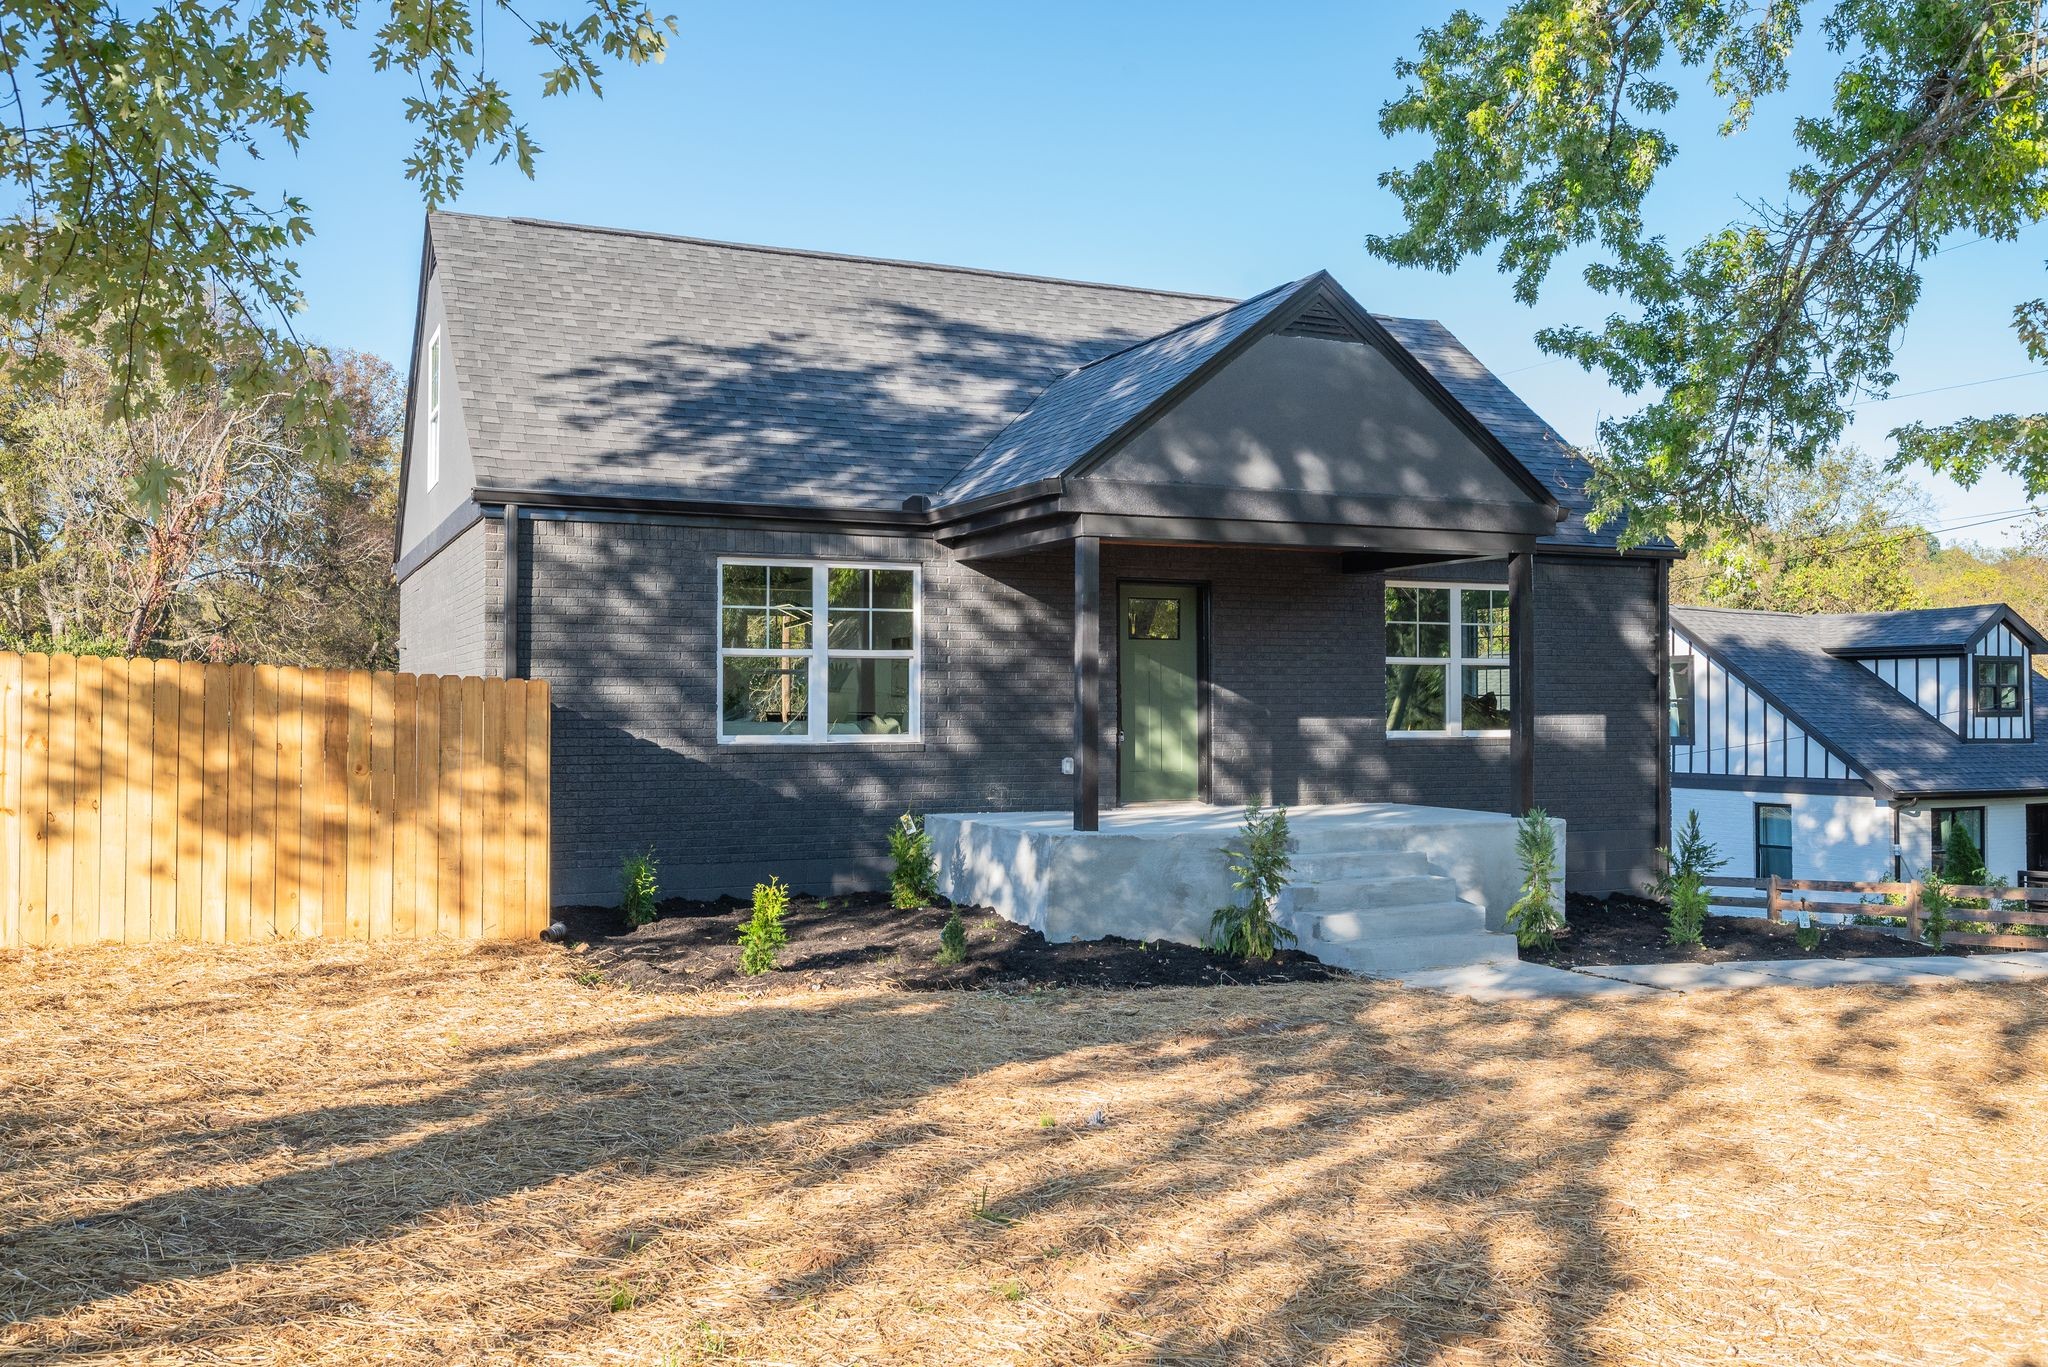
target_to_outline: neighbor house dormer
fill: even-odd
[[[1852,620],[1829,654],[1857,663],[1960,738],[1987,741],[2031,741],[2035,654],[2048,649],[2048,640],[2003,603],[1980,606],[1865,615]]]

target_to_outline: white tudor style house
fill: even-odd
[[[2048,646],[2041,633],[2003,604],[1865,614],[1806,615],[1673,606],[1669,682],[1672,820],[1697,812],[1707,835],[1728,859],[1725,875],[1881,882],[1936,870],[1950,823],[1963,823],[1983,852],[1991,877],[2015,884],[2048,881],[2048,689],[2033,668]]]

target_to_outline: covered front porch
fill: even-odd
[[[1501,813],[1394,803],[1332,803],[1290,808],[1294,876],[1277,912],[1305,950],[1341,967],[1376,974],[1513,961],[1513,938],[1500,932],[1521,883],[1513,818]],[[1210,913],[1235,898],[1223,848],[1234,841],[1246,816],[1242,806],[1188,803],[1116,808],[1099,814],[1095,827],[1080,829],[1066,812],[933,814],[925,820],[938,862],[940,894],[959,904],[985,906],[1056,941],[1119,937],[1200,944],[1208,938]],[[1564,822],[1556,821],[1559,846],[1564,844]]]

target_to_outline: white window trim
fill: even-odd
[[[1469,591],[1495,593],[1506,592],[1506,585],[1469,582],[1387,580],[1384,589],[1425,589],[1450,591],[1450,654],[1439,657],[1386,655],[1384,665],[1433,665],[1446,668],[1445,725],[1441,730],[1387,730],[1387,738],[1411,740],[1511,738],[1512,729],[1465,730],[1462,721],[1462,677],[1465,667],[1511,668],[1511,657],[1464,656],[1462,646],[1462,593]],[[1384,643],[1386,626],[1384,600],[1382,595],[1381,628]]]
[[[441,421],[445,381],[441,331],[437,328],[431,335],[424,352],[425,364],[428,372],[425,385],[426,413],[426,488],[431,489],[438,483],[441,472]]]
[[[921,685],[922,681],[923,600],[921,567],[915,563],[845,559],[817,560],[806,557],[720,557],[713,574],[713,639],[718,652],[712,706],[718,744],[731,746],[898,745],[922,743]],[[829,629],[828,572],[833,568],[909,571],[912,577],[913,646],[907,657],[910,663],[908,727],[902,734],[830,733],[829,728],[829,658],[905,659],[905,651],[830,649],[826,643]],[[804,567],[812,571],[813,612],[812,645],[806,650],[775,648],[730,648],[723,646],[723,573],[727,566]],[[725,660],[730,657],[788,657],[807,656],[809,697],[816,701],[808,718],[808,732],[800,735],[727,735],[724,730],[723,700]]]

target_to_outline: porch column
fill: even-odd
[[[1534,737],[1536,644],[1534,634],[1534,554],[1524,552],[1510,554],[1508,568],[1510,653],[1510,708],[1511,756],[1514,773],[1511,808],[1516,816],[1525,815],[1535,804]]]
[[[1100,664],[1100,537],[1083,535],[1074,540],[1074,570],[1073,653],[1074,661],[1073,828],[1077,831],[1099,830]]]

